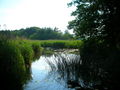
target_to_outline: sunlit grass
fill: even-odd
[[[10,89],[15,88],[19,87],[19,88],[29,79],[28,75],[26,75],[29,70],[29,69],[31,66],[31,64],[34,60],[39,59],[40,55],[41,55],[43,50],[46,51],[45,47],[46,48],[49,47],[55,49],[75,49],[79,47],[81,45],[82,41],[76,40],[70,40],[72,41],[64,40],[29,40],[21,38],[10,38],[6,36],[0,36],[0,72],[2,73],[2,77],[5,78],[5,83],[2,84],[6,84]],[[52,53],[51,51],[47,52],[48,53]]]
[[[26,82],[29,78],[27,73],[28,73],[32,62],[37,54],[42,51],[40,44],[36,44],[35,42],[30,42],[26,40],[18,39],[12,39],[4,36],[0,36],[0,69],[1,77],[4,78],[2,82],[4,83],[2,84],[8,86],[3,88],[5,88],[5,90],[6,90],[6,88],[12,89],[17,88],[15,89],[20,90],[21,87],[22,89],[23,84],[27,83]]]
[[[78,40],[44,40],[40,41],[42,47],[50,47],[56,49],[78,49],[79,47],[82,43],[82,41]]]

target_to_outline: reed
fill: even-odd
[[[81,71],[80,68],[82,61],[80,60],[80,56],[76,55],[77,56],[73,55],[75,56],[69,56],[65,54],[59,54],[61,53],[54,55],[54,59],[52,60],[50,60],[46,59],[46,61],[50,67],[51,69],[51,73],[54,72],[52,73],[56,72],[58,75],[60,80],[61,79],[65,80],[65,82],[67,82],[70,80],[73,80],[77,82],[78,83],[79,83],[81,78],[80,77],[81,72],[80,74]]]

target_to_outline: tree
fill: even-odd
[[[84,38],[84,43],[80,50],[82,62],[82,65],[84,69],[83,72],[85,73],[82,75],[86,75],[88,79],[89,76],[90,81],[96,80],[100,80],[102,85],[104,83],[108,88],[108,89],[112,90],[115,88],[119,87],[120,71],[119,69],[120,67],[120,43],[120,30],[119,32],[120,26],[120,22],[119,24],[120,16],[120,1],[116,0],[74,0],[68,5],[74,5],[76,6],[76,10],[70,15],[75,16],[75,18],[74,20],[69,22],[69,26],[68,27],[69,29],[73,29],[76,35],[82,38]]]
[[[107,41],[112,40],[114,41],[114,45],[115,45],[119,44],[120,46],[119,40],[120,42],[120,31],[119,33],[120,25],[119,21],[120,19],[120,10],[119,5],[120,7],[120,1],[116,0],[73,0],[73,2],[69,3],[69,5],[73,5],[73,3],[76,7],[76,10],[74,12],[73,11],[71,15],[76,17],[75,20],[69,22],[69,24],[68,28],[70,29],[74,29],[74,31],[76,34],[77,35],[84,38],[87,37],[87,38],[89,37],[91,38],[96,37],[100,37],[98,38],[103,39]],[[112,43],[110,42],[109,42],[110,44]]]
[[[17,30],[12,31],[8,30],[10,31],[0,31],[0,34],[4,34],[10,37],[10,36],[13,37],[11,36],[17,37],[21,37],[34,40],[53,40],[57,39],[59,40],[62,39],[60,40],[68,39],[72,39],[72,36],[74,35],[72,35],[68,32],[64,34],[65,33],[62,33],[59,29],[55,27],[56,28],[44,27],[46,28],[33,27],[29,27],[29,28]]]
[[[63,37],[65,37],[62,39],[74,39],[73,35],[68,32],[68,30],[65,30]]]

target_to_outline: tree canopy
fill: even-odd
[[[82,74],[82,78],[84,78],[84,80],[88,81],[88,83],[92,81],[94,84],[97,80],[98,81],[102,82],[99,84],[103,87],[107,87],[109,89],[107,90],[112,90],[118,88],[119,86],[120,72],[119,67],[120,69],[120,22],[119,24],[120,16],[120,1],[118,0],[73,0],[72,2],[67,5],[74,5],[76,8],[76,10],[72,12],[71,16],[75,16],[75,19],[69,22],[68,28],[71,29],[73,29],[76,35],[84,39],[84,42],[81,48],[80,49],[80,53],[82,62],[81,67],[82,67],[81,72],[83,72]]]
[[[10,31],[12,30],[4,31],[0,31],[0,34],[5,34],[5,35],[14,37],[17,36],[17,37],[21,37],[34,40],[53,40],[57,39],[60,40],[64,40],[73,39],[74,38],[73,35],[66,31],[64,32],[66,33],[61,32],[58,28],[50,28],[46,27],[44,28],[34,27],[30,27],[25,29],[16,30]]]
[[[120,26],[120,22],[119,24],[120,16],[120,1],[118,0],[72,0],[74,1],[68,4],[70,5],[74,5],[76,6],[76,10],[72,12],[71,16],[75,16],[75,20],[69,22],[69,24],[68,28],[70,29],[74,29],[74,31],[76,34],[77,35],[84,38],[86,37],[86,38],[90,37],[91,38],[95,37],[106,40],[106,41],[113,40],[114,42],[114,44],[118,44],[120,40],[120,30],[119,32]],[[110,41],[109,43],[111,43]]]

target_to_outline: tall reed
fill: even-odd
[[[69,56],[65,54],[60,54],[60,53],[53,56],[54,58],[55,59],[51,60],[46,59],[46,61],[50,67],[51,69],[51,73],[54,72],[52,73],[56,72],[60,77],[58,77],[66,81],[67,83],[69,80],[73,80],[79,83],[80,79],[81,81],[80,75],[81,77],[80,73],[81,75],[80,71],[81,73],[80,67],[82,63],[81,59],[80,61],[80,56],[76,55],[76,56],[71,54],[70,56]]]

